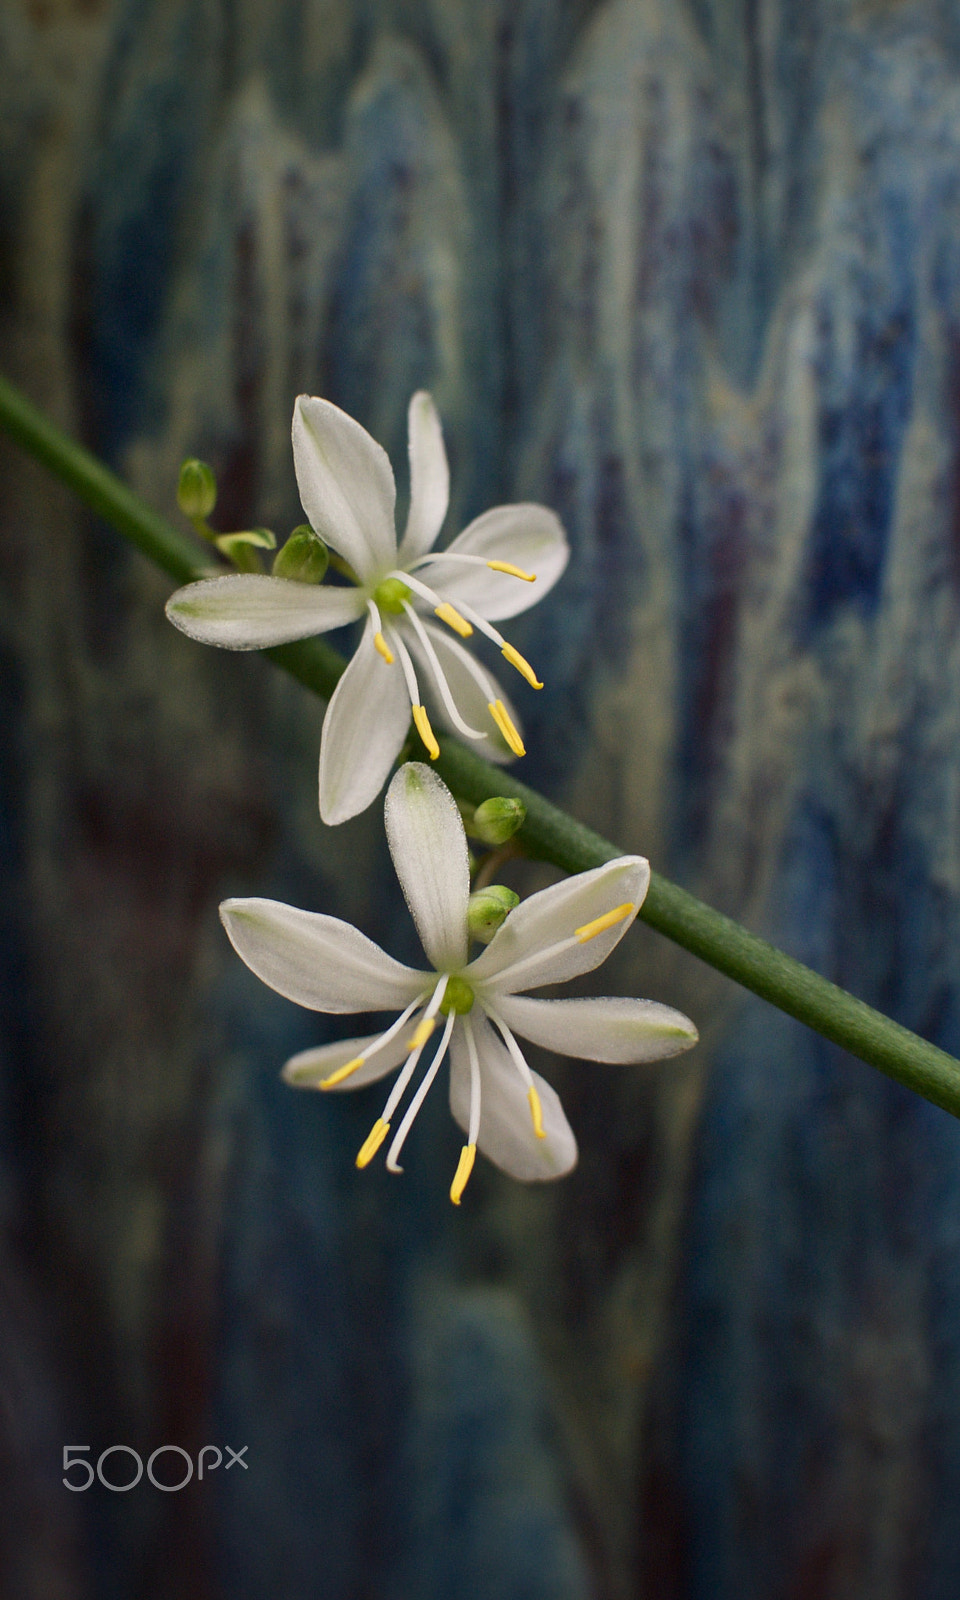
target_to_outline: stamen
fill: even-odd
[[[408,1045],[408,1051],[419,1050],[424,1046],[432,1035],[436,1025],[435,1018],[424,1016],[418,1024]]]
[[[397,1165],[397,1158],[427,1094],[435,1078],[447,1050],[454,1025],[456,1021],[456,1013],[451,1013],[447,1020],[439,1047],[406,1112],[388,1153],[386,1164],[390,1171],[400,1173],[403,1169]]]
[[[389,641],[396,651],[399,658],[412,708],[420,702],[419,690],[415,672],[409,653],[398,633],[392,628],[388,628]]]
[[[542,1108],[539,1095],[534,1083],[532,1073],[509,1027],[495,1011],[487,1006],[487,1014],[498,1030],[526,1086],[535,1136],[539,1139],[546,1138],[542,1117]]]
[[[435,608],[435,615],[444,622],[463,638],[470,637],[474,631],[472,625],[463,618],[449,602],[445,601]]]
[[[488,704],[488,708],[494,721],[512,752],[519,757],[524,756],[526,752],[520,736],[509,715],[502,701],[498,699]]]
[[[474,1142],[463,1146],[453,1182],[450,1191],[450,1198],[452,1203],[459,1206],[462,1195],[472,1171],[476,1154],[476,1146]]]
[[[356,1166],[360,1169],[365,1168],[370,1162],[381,1146],[390,1128],[390,1124],[382,1119],[377,1119],[370,1133],[364,1142],[356,1158]]]
[[[367,605],[374,631],[374,645],[377,651],[388,665],[393,663],[394,657],[387,644],[382,631],[382,624],[379,610],[374,600],[368,597]]]
[[[383,1110],[382,1120],[389,1124],[404,1095],[418,1064],[423,1046],[418,1046],[409,1052],[407,1060],[393,1085]],[[430,1020],[435,1017],[444,995],[448,979],[445,973],[440,977],[425,1013],[422,1021]]]
[[[401,580],[423,599],[427,601],[432,607],[437,608],[443,604],[442,597],[421,581],[415,578],[408,572],[397,571],[389,576]]]
[[[522,987],[520,976],[527,968],[540,966],[543,962],[551,960],[622,921],[635,910],[633,903],[625,903],[610,912],[584,925],[575,931],[573,935],[521,957],[501,970],[497,976],[498,985],[509,983],[513,988]]]
[[[544,961],[549,961],[575,947],[579,941],[572,935],[549,946],[545,946],[519,958],[502,969],[497,975],[498,986],[502,986],[509,982],[512,993],[518,987],[524,987],[520,982],[520,974],[530,967],[538,968]]]
[[[337,1086],[348,1078],[365,1063],[365,1057],[361,1055],[348,1062],[337,1069],[320,1083],[321,1090],[328,1090]]]
[[[497,695],[497,686],[486,671],[469,651],[464,651],[459,658],[459,662],[472,678],[487,703]]]
[[[389,1044],[406,1023],[410,1016],[422,1003],[425,996],[421,994],[405,1008],[401,1014],[365,1052],[337,1069],[320,1083],[320,1090],[326,1090],[336,1087],[343,1082],[357,1070],[369,1059]]]
[[[634,911],[634,904],[629,902],[621,905],[574,930],[574,936],[580,943],[584,943],[622,921]]]
[[[496,1011],[487,1004],[485,1008],[490,1019],[499,1031],[528,1091],[533,1085],[532,1073],[509,1027]]]
[[[423,649],[433,674],[436,685],[447,712],[457,729],[466,737],[474,740],[483,738],[483,733],[471,727],[459,713],[450,688],[433,644],[421,620],[411,605],[405,601],[404,609]]]
[[[542,1108],[539,1095],[535,1086],[531,1083],[528,1089],[528,1097],[535,1136],[539,1139],[544,1139],[546,1135],[542,1118]]]
[[[543,683],[538,680],[531,666],[511,644],[505,643],[502,647],[502,654],[509,663],[514,666],[534,689],[542,689]]]
[[[468,1143],[476,1147],[479,1131],[481,1104],[481,1080],[478,1054],[470,1016],[465,1014],[463,1021],[469,1058],[471,1087],[468,1132]]]
[[[418,732],[432,760],[436,760],[440,753],[439,746],[433,733],[425,707],[421,705],[413,705],[411,709],[414,722]]]
[[[405,575],[408,579],[410,572],[422,566],[434,563],[456,562],[483,566],[531,582],[536,581],[536,574],[530,574],[511,563],[455,551],[447,549],[430,552],[417,558],[411,564]]]
[[[527,582],[536,582],[536,574],[530,574],[524,571],[514,564],[497,560],[490,560],[485,564],[492,570],[504,573]]]
[[[461,597],[459,601],[460,610],[473,625],[501,649],[506,642],[497,629]]]
[[[459,602],[460,609],[470,622],[500,648],[505,657],[526,679],[534,688],[543,688],[542,684],[537,678],[532,668],[514,647],[508,643],[497,629],[461,598]]]

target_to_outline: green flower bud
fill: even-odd
[[[217,491],[215,476],[211,468],[204,462],[194,457],[184,460],[180,468],[177,496],[178,506],[188,517],[204,519],[211,513],[216,503]]]
[[[526,816],[525,806],[518,799],[493,796],[478,806],[467,828],[472,836],[491,846],[501,845],[513,836],[522,825]]]
[[[258,552],[262,549],[271,550],[276,548],[276,537],[270,529],[260,528],[216,536],[214,542],[223,555],[240,571],[245,572],[262,573],[262,566]]]
[[[310,584],[319,584],[325,575],[329,560],[329,553],[326,546],[307,524],[295,528],[273,559],[272,574],[277,577]]]
[[[470,936],[485,944],[489,943],[510,912],[519,902],[519,896],[504,885],[491,885],[470,895],[468,906],[467,921]]]

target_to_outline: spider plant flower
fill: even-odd
[[[570,548],[556,514],[536,503],[499,506],[476,518],[445,550],[433,550],[448,507],[449,473],[438,415],[428,392],[415,393],[408,409],[411,500],[404,535],[398,546],[395,527],[395,483],[387,453],[357,422],[326,400],[301,395],[295,405],[292,433],[295,468],[302,503],[312,528],[334,552],[347,585],[318,585],[247,573],[205,579],[180,589],[169,600],[166,614],[176,626],[195,640],[238,650],[261,649],[364,621],[360,641],[331,699],[324,719],[320,758],[320,812],[326,823],[337,824],[364,810],[379,793],[404,742],[411,716],[432,759],[439,754],[430,713],[443,729],[473,743],[486,759],[501,763],[524,753],[517,714],[494,678],[461,643],[476,631],[486,636],[534,689],[542,686],[532,667],[494,625],[527,609],[550,590],[566,566]]]
[[[386,1165],[393,1173],[416,1116],[444,1060],[450,1059],[450,1110],[467,1137],[449,1195],[458,1205],[479,1150],[504,1171],[523,1182],[558,1178],[573,1169],[577,1145],[556,1093],[528,1064],[517,1036],[566,1055],[606,1062],[638,1063],[674,1055],[697,1042],[697,1031],[688,1018],[663,1004],[632,998],[541,999],[523,993],[593,970],[611,953],[635,918],[649,884],[649,863],[639,856],[624,856],[535,893],[511,911],[488,945],[470,960],[468,927],[469,877],[465,830],[453,796],[425,763],[402,765],[386,792],[385,821],[391,855],[431,969],[419,970],[400,964],[348,923],[264,899],[230,899],[221,906],[221,917],[234,947],[252,971],[275,990],[307,1008],[330,1013],[393,1011],[398,1015],[381,1033],[304,1051],[287,1062],[282,1074],[293,1085],[332,1090],[358,1088],[397,1072],[386,1102],[355,1160],[366,1167],[389,1137]],[[420,1069],[429,1045],[435,1047],[429,1064]]]

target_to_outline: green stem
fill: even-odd
[[[960,1062],[862,1002],[654,872],[640,915],[647,923],[724,974],[942,1108],[960,1118]],[[135,495],[102,463],[59,431],[10,384],[0,376],[0,423],[17,441],[78,494],[94,510],[180,583],[192,580],[203,570],[202,553]],[[587,870],[623,854],[620,849],[548,802],[544,797],[449,738],[441,738],[437,770],[459,798],[478,804],[492,795],[516,796],[524,802],[528,816],[517,837],[529,853],[569,872]],[[310,690],[328,700],[346,663],[319,638],[282,646],[263,652]]]
[[[187,582],[201,574],[205,566],[204,552],[140,500],[121,480],[89,452],[62,433],[10,383],[0,375],[0,423],[16,441],[78,494],[93,510],[179,582]]]

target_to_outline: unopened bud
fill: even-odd
[[[525,806],[518,799],[502,797],[491,797],[478,806],[468,826],[472,836],[491,846],[501,845],[513,836],[523,824],[526,816]]]
[[[519,902],[519,895],[504,885],[491,885],[470,895],[468,905],[467,920],[470,936],[485,944],[489,943],[510,912]]]
[[[221,553],[241,572],[263,573],[259,553],[261,549],[272,550],[276,548],[276,537],[270,529],[260,528],[215,536],[214,542]]]
[[[183,462],[180,468],[177,497],[179,507],[187,517],[205,519],[211,513],[216,503],[217,491],[215,476],[211,468],[204,462],[195,458],[189,458]]]
[[[327,570],[329,555],[327,548],[308,525],[304,524],[295,528],[273,559],[272,574],[276,577],[316,585],[321,582]]]

